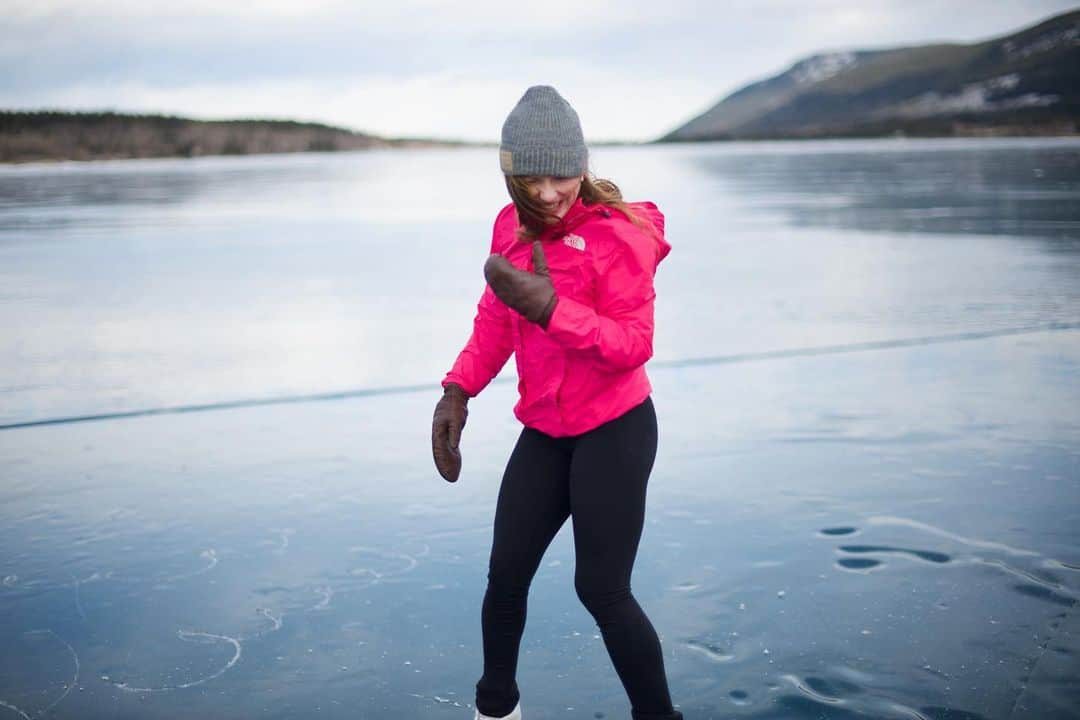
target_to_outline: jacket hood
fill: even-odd
[[[628,205],[637,217],[645,221],[652,226],[652,234],[656,244],[656,266],[671,252],[671,246],[665,237],[665,218],[661,212],[654,203],[648,201],[628,203]]]

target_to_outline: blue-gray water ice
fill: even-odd
[[[481,663],[479,615],[499,476],[517,434],[512,366],[470,405],[461,481],[446,485],[433,471],[428,434],[438,383],[469,333],[494,215],[507,198],[490,148],[21,166],[0,170],[0,718],[469,718]],[[594,149],[594,171],[665,210],[673,252],[658,272],[656,355],[650,366],[661,436],[633,589],[661,635],[673,697],[687,718],[969,720],[1080,718],[1080,165],[1076,140],[918,141],[891,140]],[[518,679],[528,720],[629,717],[629,706],[593,623],[574,595],[572,538],[564,531],[548,551],[533,585]]]

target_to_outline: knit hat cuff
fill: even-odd
[[[570,148],[535,147],[508,148],[504,145],[500,150],[500,165],[503,173],[507,175],[519,175],[570,177],[579,176],[585,172],[587,165],[587,149],[584,145]]]

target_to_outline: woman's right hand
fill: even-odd
[[[485,278],[495,295],[505,304],[532,322],[546,329],[558,300],[552,282],[544,251],[539,239],[532,242],[533,271],[524,271],[517,268],[501,254],[491,254],[483,267]]]
[[[457,482],[461,468],[461,456],[459,448],[460,437],[466,421],[468,396],[460,386],[450,382],[445,388],[443,397],[438,401],[434,413],[432,428],[432,448],[435,465],[441,476],[449,482]]]

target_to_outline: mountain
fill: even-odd
[[[824,53],[801,60],[781,74],[738,90],[699,116],[660,138],[661,142],[736,139],[909,135],[1076,134],[1080,125],[1080,10],[1063,14],[1012,35],[974,44],[941,44],[890,49]]]
[[[448,144],[416,140],[389,140],[344,129],[315,123],[262,120],[202,121],[172,116],[119,114],[110,112],[95,113],[41,112],[0,112],[0,162],[20,162],[46,160],[83,160],[125,158],[181,157],[322,151],[340,151],[387,147]]]

